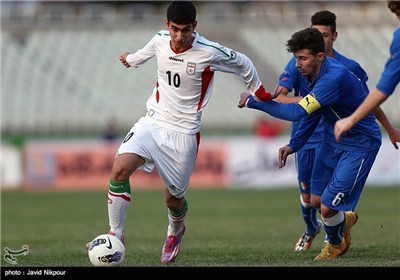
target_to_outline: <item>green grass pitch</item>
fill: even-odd
[[[317,267],[321,266],[356,267],[400,267],[400,186],[392,187],[365,187],[357,208],[359,219],[352,231],[352,244],[347,254],[331,262],[316,262],[312,260],[319,252],[323,242],[323,233],[317,236],[311,249],[306,252],[298,253],[293,251],[294,244],[304,230],[299,204],[299,194],[297,189],[291,188],[268,190],[206,190],[188,189],[189,210],[186,222],[186,232],[182,242],[181,251],[175,262],[168,267]],[[2,268],[35,267],[91,267],[84,245],[97,235],[108,231],[106,188],[103,192],[62,193],[40,192],[32,193],[3,191],[1,195],[1,264]],[[125,267],[161,267],[159,259],[167,228],[167,213],[162,191],[133,191],[133,199],[128,213],[125,231],[126,251]],[[24,244],[29,246],[29,254],[16,256],[17,264],[13,265],[5,261],[4,256],[6,247],[13,250],[20,250]]]

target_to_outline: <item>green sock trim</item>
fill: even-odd
[[[131,194],[131,189],[129,180],[121,182],[117,182],[110,179],[109,184],[109,190],[116,193],[127,193]]]
[[[185,215],[188,210],[188,204],[185,198],[184,200],[184,204],[181,210],[177,211],[178,212],[169,211],[170,215],[174,217],[181,217]]]

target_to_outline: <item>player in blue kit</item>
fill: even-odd
[[[369,94],[366,99],[352,115],[338,121],[335,125],[335,136],[337,140],[341,140],[341,135],[353,127],[372,110],[384,102],[394,91],[396,87],[400,82],[400,28],[397,28],[394,34],[390,48],[390,56],[386,63],[384,70],[379,81]],[[400,1],[388,1],[388,7],[397,17],[400,21]]]
[[[324,129],[319,151],[316,155],[311,180],[311,205],[315,208],[320,208],[325,231],[328,241],[315,260],[330,260],[346,253],[349,248],[351,240],[350,230],[359,217],[354,211],[381,144],[381,132],[372,112],[359,123],[351,133],[344,135],[341,142],[336,142],[333,129],[335,123],[339,118],[348,116],[361,104],[367,95],[366,89],[354,73],[349,70],[340,62],[332,58],[325,56],[325,43],[322,33],[314,28],[307,28],[293,34],[291,39],[287,41],[287,50],[294,54],[296,67],[302,75],[299,86],[301,92],[309,92],[297,103],[291,103],[285,104],[273,101],[269,101],[257,93],[253,96],[242,92],[238,107],[247,107],[260,110],[280,119],[291,121],[300,121],[299,128],[291,138],[290,143],[279,150],[279,168],[285,167],[287,156],[298,151],[305,145],[322,117]]]
[[[310,199],[310,185],[311,175],[314,164],[314,158],[323,136],[323,123],[322,119],[305,145],[300,150],[295,153],[299,187],[300,191],[300,205],[303,219],[306,225],[305,231],[295,244],[294,251],[304,251],[310,248],[315,237],[319,233],[322,228],[322,222],[317,219],[316,212],[318,210],[311,206]],[[339,61],[356,75],[363,83],[364,88],[369,91],[367,84],[368,76],[362,67],[355,61],[344,56],[334,49],[333,45],[338,36],[336,29],[336,15],[330,11],[325,10],[314,13],[311,18],[311,27],[318,29],[322,33],[325,43],[325,56],[334,58]],[[275,100],[283,103],[297,103],[310,92],[309,87],[302,90],[301,86],[302,76],[296,67],[296,63],[295,58],[292,58],[287,65],[284,72],[280,75],[278,84],[275,90],[275,93],[279,92],[281,94]],[[374,113],[379,121],[384,126],[397,149],[396,140],[400,140],[400,132],[395,129],[390,123],[379,106]],[[299,126],[300,122],[294,122],[292,128],[292,135],[294,135]],[[292,91],[294,96],[287,96]]]

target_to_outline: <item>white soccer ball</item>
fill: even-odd
[[[89,259],[92,264],[96,267],[112,267],[121,266],[125,258],[125,247],[123,243],[116,237],[112,235],[108,234],[101,234],[93,239],[89,244],[88,253]]]

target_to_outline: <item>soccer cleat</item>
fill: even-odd
[[[117,236],[118,240],[119,238],[120,240],[125,246],[124,239],[124,235],[120,236],[122,237]],[[92,242],[87,242],[85,246],[87,250],[89,250],[90,244]],[[115,236],[116,236],[116,233],[112,231],[109,231],[108,234]]]
[[[317,234],[321,231],[323,227],[323,223],[321,220],[317,220],[318,224],[318,227],[316,232],[312,235],[311,235],[306,232],[303,234],[297,242],[295,246],[294,251],[299,252],[308,250],[311,246],[313,241]]]
[[[346,247],[341,254],[342,255],[344,255],[348,250],[350,246],[351,242],[351,228],[355,225],[358,220],[358,216],[357,213],[351,211],[347,211],[346,213],[345,211],[345,225],[343,231],[343,238],[345,239],[346,243]]]
[[[313,259],[317,261],[327,260],[331,260],[341,255],[346,247],[346,242],[344,238],[343,238],[341,243],[339,244],[332,244],[328,242],[322,249],[319,255],[318,255]]]
[[[167,236],[166,240],[162,249],[161,259],[161,263],[168,264],[173,263],[178,254],[180,250],[181,240],[183,235],[185,231],[185,226],[183,226],[183,228],[181,232],[176,236],[172,236],[172,235]]]

